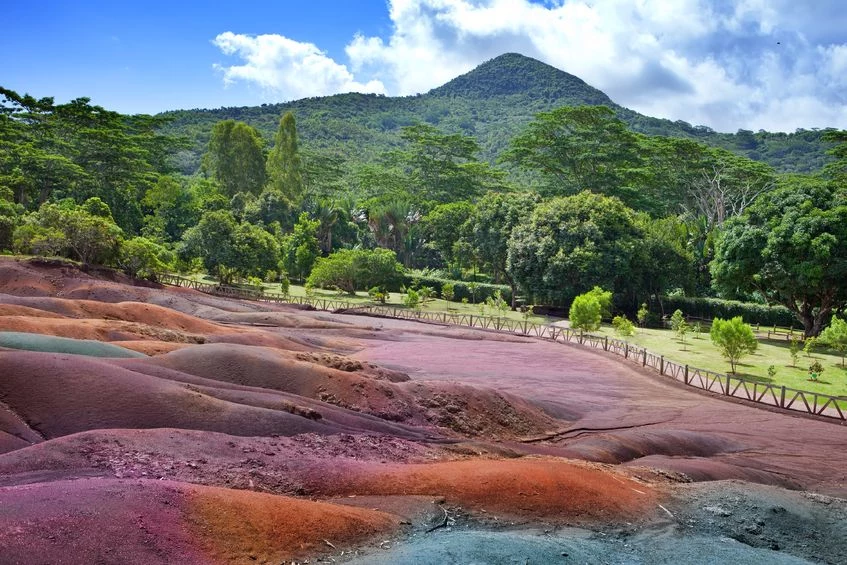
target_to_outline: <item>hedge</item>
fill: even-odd
[[[773,306],[712,298],[692,297],[662,297],[664,312],[668,315],[678,309],[687,316],[709,320],[716,318],[729,319],[736,316],[741,316],[745,322],[765,326],[777,326],[786,327],[799,326],[799,322],[793,313],[783,306]]]
[[[468,286],[469,282],[405,274],[403,283],[406,288],[419,288],[422,286],[427,286],[434,289],[440,297],[443,283],[451,283],[454,287],[454,296],[453,301],[457,302],[461,302],[463,298],[467,298],[468,302],[474,301],[479,303],[494,295],[495,291],[500,290],[502,299],[509,303],[511,302],[511,290],[509,286],[483,283],[476,283],[476,292],[472,294]]]

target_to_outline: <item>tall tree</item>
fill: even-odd
[[[283,195],[292,203],[297,204],[302,200],[304,193],[304,171],[299,148],[295,117],[290,110],[281,117],[278,129],[274,139],[274,146],[267,157],[267,170],[271,188]]]
[[[617,197],[630,206],[641,209],[647,205],[638,187],[642,183],[643,161],[639,148],[637,135],[629,130],[624,122],[616,118],[613,110],[604,106],[560,107],[550,112],[539,113],[520,135],[513,138],[509,150],[503,154],[502,160],[528,170],[542,172],[547,178],[546,193],[550,195],[572,195],[584,190]]]
[[[245,123],[232,120],[226,120],[218,123],[213,127],[207,153],[203,157],[203,169],[218,181],[224,194],[229,197],[241,192],[259,195],[266,181],[265,159],[262,140],[258,131]]]
[[[527,221],[541,199],[537,193],[520,193],[508,194],[489,192],[480,199],[469,222],[468,237],[474,254],[483,264],[489,268],[497,281],[503,277],[512,290],[512,307],[515,308],[517,292],[515,278],[507,267],[508,251],[508,243],[514,228]]]
[[[802,322],[806,337],[817,336],[832,312],[847,305],[847,215],[847,191],[843,185],[812,177],[793,176],[783,178],[776,189],[761,195],[747,210],[744,215],[728,221],[716,244],[712,273],[715,285],[729,297],[757,292],[771,301],[786,306]]]
[[[444,203],[471,199],[488,189],[501,186],[503,173],[493,169],[486,163],[479,161],[476,156],[480,148],[472,137],[459,134],[445,134],[435,127],[427,124],[418,124],[402,128],[400,136],[408,145],[408,149],[394,153],[393,158],[395,162],[409,177],[411,186],[415,186],[415,193],[420,199]]]

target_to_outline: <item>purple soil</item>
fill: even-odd
[[[699,393],[623,363],[609,355],[579,347],[532,339],[493,342],[482,339],[473,343],[420,333],[422,324],[386,320],[396,334],[391,341],[360,340],[362,350],[354,357],[406,372],[415,379],[457,382],[518,394],[543,406],[553,415],[572,421],[569,432],[546,442],[545,452],[606,462],[625,462],[638,466],[640,457],[658,455],[643,462],[672,471],[689,472],[693,478],[737,478],[775,484],[790,484],[839,496],[847,496],[847,426],[757,408]],[[700,474],[694,472],[698,464],[704,469]]]

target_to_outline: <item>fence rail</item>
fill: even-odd
[[[363,305],[341,300],[266,294],[262,290],[211,284],[173,275],[162,275],[159,279],[161,283],[194,289],[212,295],[272,303],[309,305],[319,310],[332,311],[346,311],[347,313],[455,325],[539,338],[562,343],[571,343],[612,353],[621,357],[627,362],[650,368],[662,375],[689,386],[717,394],[792,412],[806,413],[842,422],[847,421],[847,399],[729,375],[677,363],[626,341],[577,332],[567,328],[504,318],[457,313],[429,312],[376,305]]]

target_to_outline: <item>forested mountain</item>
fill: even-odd
[[[810,172],[818,170],[830,160],[820,139],[824,131],[802,130],[789,134],[739,130],[736,134],[717,133],[706,127],[645,116],[616,104],[605,94],[572,75],[528,57],[512,53],[499,56],[425,94],[405,97],[390,97],[352,93],[303,99],[281,104],[264,104],[260,106],[170,111],[161,115],[172,120],[165,132],[188,136],[193,146],[180,155],[179,168],[188,175],[198,168],[213,126],[221,120],[236,119],[256,127],[269,145],[281,114],[291,110],[296,117],[304,149],[337,155],[354,162],[371,162],[390,149],[401,146],[400,128],[422,122],[431,124],[447,132],[474,136],[481,147],[481,158],[494,162],[510,141],[537,113],[568,105],[607,105],[635,131],[647,134],[689,138],[765,162],[782,172]]]

